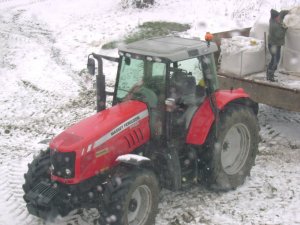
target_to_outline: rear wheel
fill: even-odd
[[[151,225],[155,223],[155,219],[157,212],[158,203],[159,199],[159,186],[158,181],[154,173],[148,170],[139,168],[139,170],[133,170],[127,171],[125,175],[120,175],[115,176],[113,181],[109,185],[111,200],[108,206],[108,214],[105,221],[109,224],[139,225]]]
[[[209,154],[210,156],[205,171],[209,185],[212,189],[221,190],[225,190],[223,191],[234,189],[244,183],[245,178],[250,175],[250,171],[254,163],[257,152],[259,139],[259,128],[256,116],[250,108],[232,105],[231,104],[220,116],[219,126],[217,132],[217,137],[211,139],[214,140],[210,146]]]

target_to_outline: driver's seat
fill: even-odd
[[[185,109],[182,115],[177,119],[177,123],[181,124],[185,123],[184,124],[185,129],[188,129],[191,120],[194,114],[198,107],[197,108],[196,101],[196,82],[195,77],[189,74],[180,74],[183,76],[177,76],[176,79],[176,85],[177,95],[179,96],[178,100],[178,104],[183,106],[184,107],[181,107]]]

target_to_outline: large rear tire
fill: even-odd
[[[108,214],[106,217],[106,221],[108,224],[137,225],[151,225],[155,224],[155,217],[156,217],[159,199],[159,192],[160,190],[158,181],[155,174],[150,170],[138,168],[139,169],[130,170],[125,172],[124,169],[120,176],[114,176],[113,180],[108,186],[110,194],[110,201],[107,208]]]
[[[228,191],[236,188],[244,183],[246,177],[250,175],[250,170],[254,164],[258,148],[259,136],[259,128],[257,119],[252,109],[245,106],[229,105],[220,115],[219,126],[216,131],[212,132],[213,137],[210,145],[209,154],[209,159],[206,166],[205,171],[206,176],[209,187],[215,190]],[[215,132],[217,135],[215,138]]]

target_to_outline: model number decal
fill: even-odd
[[[103,136],[97,140],[94,144],[94,148],[95,148],[101,145],[113,137],[118,134],[125,129],[133,125],[143,119],[147,117],[148,115],[148,110],[145,110],[143,111],[137,115],[134,116],[129,119]]]
[[[111,132],[111,134],[112,136],[120,132],[131,125],[132,125],[136,122],[137,122],[141,119],[140,116],[136,116],[136,117],[130,120],[124,124],[121,125]]]

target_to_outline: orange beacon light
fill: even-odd
[[[206,32],[205,37],[205,41],[207,41],[207,45],[210,46],[210,42],[212,41],[214,36],[209,32]]]

